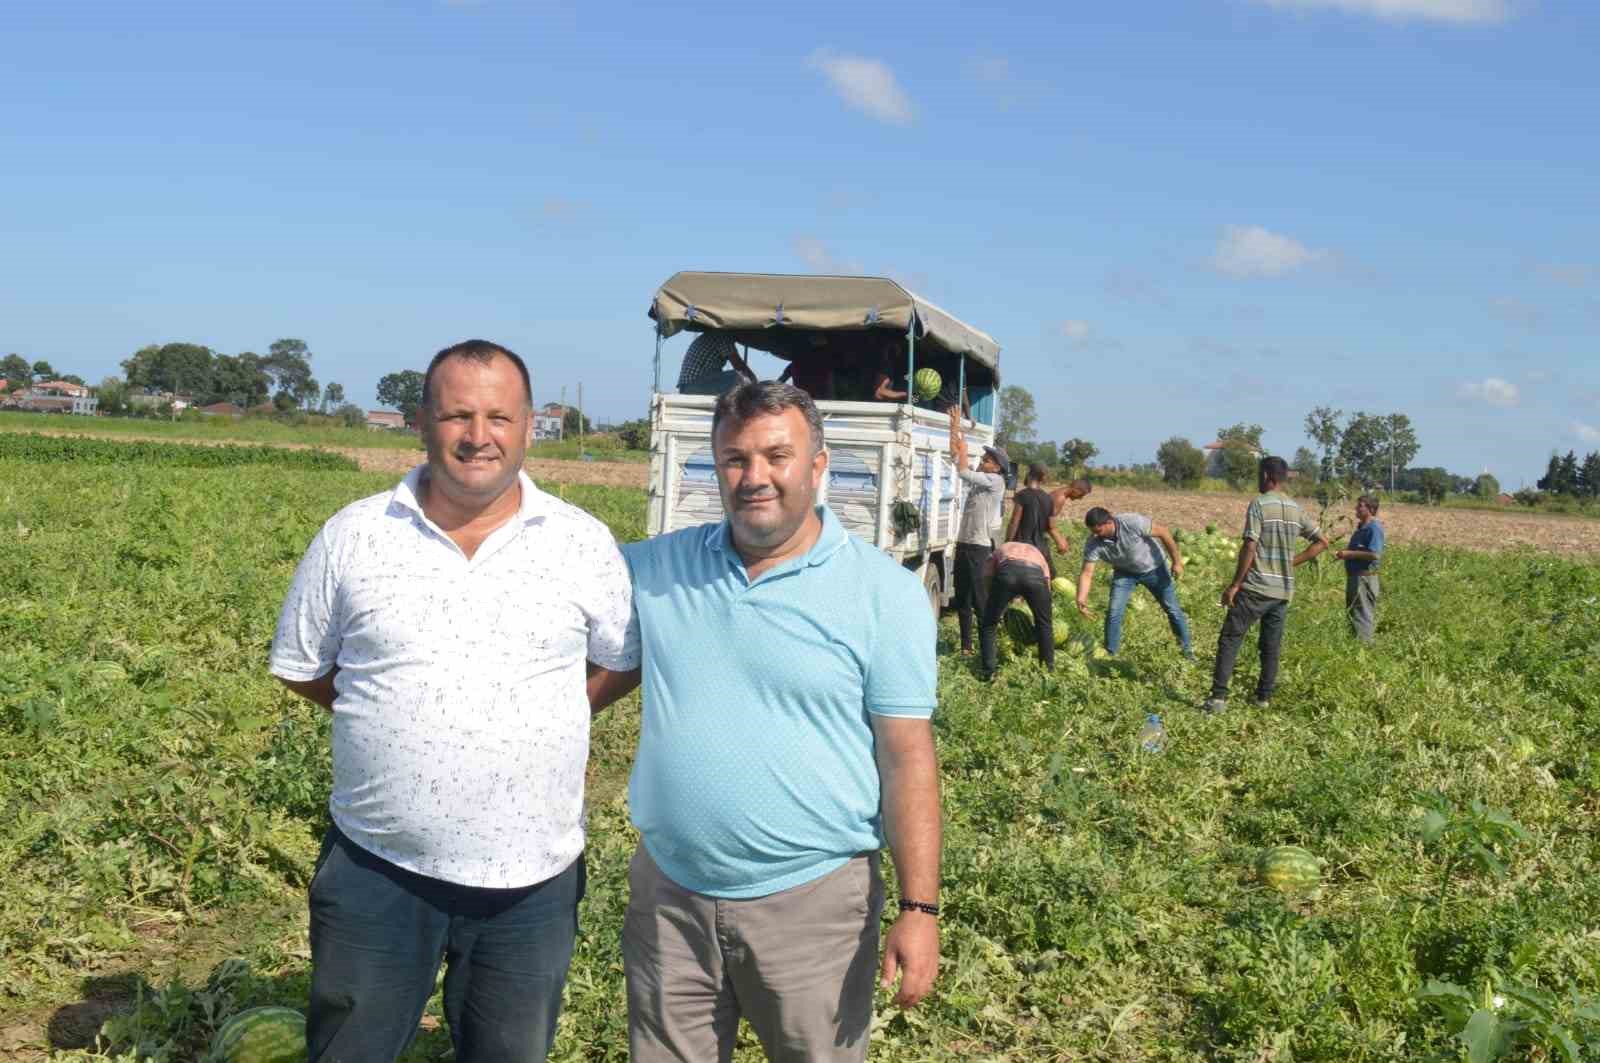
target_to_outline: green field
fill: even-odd
[[[321,417],[312,419],[329,423],[290,424],[266,418],[195,417],[166,420],[154,418],[92,417],[0,411],[0,432],[51,432],[127,438],[141,438],[365,449],[421,450],[420,440],[412,433],[344,427]],[[581,446],[577,439],[535,443],[529,450],[529,457],[576,460],[585,455],[594,460],[648,462],[648,452],[626,450],[614,436],[602,434],[587,437]]]
[[[1480,555],[1414,547],[1385,560],[1386,594],[1376,648],[1356,649],[1345,634],[1337,576],[1305,581],[1291,615],[1281,689],[1271,710],[1237,707],[1211,720],[1193,712],[1209,676],[1180,662],[1154,603],[1130,612],[1123,656],[1114,662],[1066,655],[1054,676],[1017,657],[988,685],[944,644],[938,726],[948,827],[943,888],[945,965],[935,995],[911,1014],[880,1008],[873,1059],[1392,1060],[1465,1058],[1452,1035],[1474,1004],[1423,999],[1430,983],[1454,982],[1485,1007],[1470,1029],[1527,1021],[1505,1058],[1544,1059],[1566,1033],[1600,1052],[1600,755],[1600,566],[1534,554]],[[106,1018],[107,1054],[187,1061],[228,1012],[263,1002],[302,1004],[307,978],[302,892],[322,825],[329,778],[325,714],[285,693],[264,671],[272,625],[295,563],[319,524],[344,503],[391,486],[391,475],[271,468],[78,467],[0,459],[0,1057],[99,1058],[84,1039]],[[619,934],[631,837],[623,796],[638,703],[628,698],[597,724],[591,785],[590,886],[558,1044],[559,1059],[626,1058]],[[1261,886],[1250,871],[1258,851],[1296,842],[1329,862],[1320,895],[1283,898]],[[1216,642],[1221,563],[1200,558],[1183,583],[1202,661]],[[571,486],[563,491],[630,540],[643,534],[643,491]],[[1171,733],[1164,754],[1141,753],[1134,736],[1146,712],[1161,712]],[[407,1058],[446,1059],[448,1035],[432,1021]],[[1234,688],[1247,691],[1256,665],[1247,647]]]

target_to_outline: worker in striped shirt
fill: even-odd
[[[1288,478],[1287,462],[1276,456],[1260,460],[1258,475],[1259,495],[1248,507],[1234,579],[1222,594],[1222,605],[1228,609],[1219,638],[1211,692],[1200,708],[1208,714],[1223,711],[1237,654],[1250,627],[1259,622],[1260,671],[1254,701],[1259,708],[1268,706],[1276,685],[1284,628],[1294,588],[1294,568],[1324,552],[1329,543],[1295,500],[1279,490]],[[1307,539],[1311,545],[1296,554],[1298,539]]]

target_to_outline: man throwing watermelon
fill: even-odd
[[[428,459],[392,490],[351,504],[327,521],[299,564],[271,645],[270,669],[287,687],[333,713],[331,820],[309,889],[312,970],[306,1039],[310,1060],[390,1063],[412,1039],[444,958],[444,1013],[460,1061],[544,1060],[555,1032],[584,886],[584,784],[592,694],[587,668],[626,671],[639,663],[637,639],[630,636],[631,588],[624,562],[607,527],[577,508],[539,490],[521,469],[532,431],[531,397],[525,363],[505,348],[476,339],[439,351],[425,373],[420,418]]]

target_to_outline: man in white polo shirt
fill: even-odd
[[[583,788],[594,677],[638,666],[628,572],[608,529],[582,511],[539,490],[521,469],[533,424],[527,369],[514,352],[474,339],[439,352],[426,373],[420,423],[429,459],[392,490],[349,505],[326,523],[301,562],[281,615],[271,653],[271,670],[286,686],[333,712],[332,819],[310,888],[312,976],[307,1032],[310,1060],[394,1061],[411,1038],[445,959],[444,1008],[458,1061],[543,1060],[553,1037],[584,884]]]

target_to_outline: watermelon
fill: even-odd
[[[305,1016],[295,1009],[278,1006],[263,1006],[245,1010],[229,1018],[218,1030],[212,1042],[209,1058],[217,1063],[304,1063],[307,1057]]]
[[[1035,626],[1031,610],[1019,601],[1013,600],[1007,608],[1003,616],[1002,623],[1015,642],[1027,644],[1035,639]]]
[[[1064,576],[1058,576],[1051,580],[1052,591],[1056,594],[1069,597],[1074,596],[1076,588],[1071,580]]]
[[[1053,620],[1053,640],[1056,647],[1065,647],[1072,637],[1072,628],[1070,622],[1065,618],[1058,618]]]
[[[923,368],[916,371],[913,378],[913,390],[917,399],[923,401],[930,400],[938,395],[942,388],[942,379],[940,374],[932,368]]]
[[[1256,871],[1261,882],[1285,894],[1314,891],[1320,883],[1322,870],[1326,862],[1300,846],[1283,845],[1266,849],[1257,857]]]

